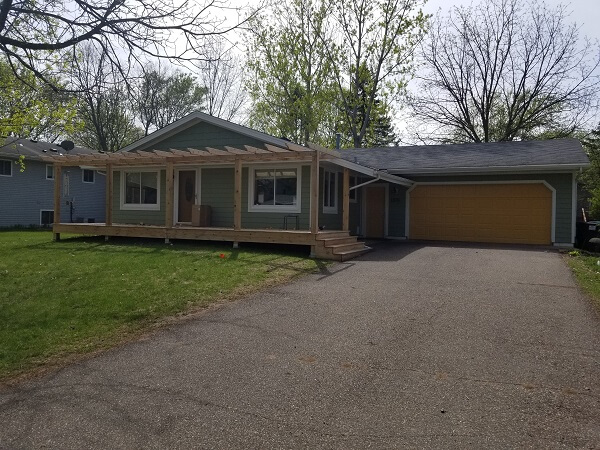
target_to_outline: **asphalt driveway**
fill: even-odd
[[[561,256],[550,250],[434,246],[389,243],[361,259],[338,265],[324,272],[227,305],[46,377],[0,391],[0,448],[228,448],[599,448],[600,436],[600,319],[579,292]]]

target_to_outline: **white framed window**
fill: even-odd
[[[10,160],[0,160],[0,176],[4,176],[11,177],[12,175],[12,166],[13,162]]]
[[[325,170],[323,180],[323,213],[334,214],[338,214],[338,173]]]
[[[156,170],[139,170],[134,169],[130,170],[125,170],[121,171],[121,178],[120,201],[122,210],[160,210],[160,171]]]
[[[54,180],[54,167],[52,164],[48,164],[47,166],[46,164],[46,180]]]
[[[52,210],[40,210],[40,225],[43,226],[51,226],[54,222],[54,211]]]
[[[301,166],[295,166],[280,165],[268,167],[249,167],[249,206],[248,210],[251,212],[281,212],[300,213],[301,203]]]
[[[353,189],[349,191],[349,201],[352,203],[357,203],[357,189]],[[349,186],[350,188],[357,185],[358,181],[357,177],[355,176],[350,176],[350,181]]]
[[[95,171],[92,169],[83,169],[82,172],[82,179],[83,183],[94,183],[95,181]]]

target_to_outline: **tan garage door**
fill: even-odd
[[[551,244],[552,192],[546,186],[540,183],[529,184],[418,185],[410,193],[410,239],[526,244]]]

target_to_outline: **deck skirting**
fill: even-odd
[[[158,238],[168,240],[173,239],[219,241],[229,241],[235,244],[244,242],[253,243],[287,244],[311,246],[311,252],[316,258],[339,260],[345,260],[360,254],[366,249],[363,244],[356,241],[356,237],[351,237],[348,232],[335,230],[320,231],[315,234],[305,230],[244,229],[238,230],[228,228],[180,226],[170,227],[150,225],[116,224],[108,225],[100,223],[61,223],[53,225],[53,232],[57,238],[62,233],[116,237]]]

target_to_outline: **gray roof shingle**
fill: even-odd
[[[16,159],[20,156],[24,156],[26,160],[41,160],[43,155],[56,155],[60,153],[73,155],[82,154],[93,154],[98,152],[88,148],[75,146],[72,150],[67,151],[58,144],[39,141],[35,141],[27,139],[20,139],[9,137],[0,145],[0,157],[7,157],[12,159]]]
[[[429,145],[354,149],[340,150],[342,158],[371,168],[406,174],[433,172],[458,172],[462,169],[470,170],[479,169],[483,171],[513,167],[525,169],[530,166],[532,170],[539,169],[545,166],[586,166],[590,163],[579,141],[571,138],[550,140],[478,143],[443,145]]]

